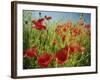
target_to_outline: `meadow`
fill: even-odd
[[[53,16],[48,14],[49,15],[42,16],[41,17],[42,13],[38,13],[36,14],[40,16],[39,17],[35,16],[33,19],[34,13],[33,15],[32,11],[27,11],[23,12],[23,69],[28,69],[43,68],[68,67],[73,67],[90,66],[91,64],[91,27],[90,23],[86,23],[83,15],[87,14],[85,13],[79,15],[79,20],[75,22],[72,22],[74,21],[70,19],[62,21],[62,19],[54,20],[53,21]],[[52,13],[53,15],[53,12]]]

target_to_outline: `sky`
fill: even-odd
[[[51,16],[52,17],[52,21],[60,21],[65,22],[69,20],[70,20],[74,23],[77,23],[80,18],[81,15],[83,15],[83,20],[84,18],[85,23],[90,24],[91,22],[91,14],[89,13],[82,13],[68,12],[61,12],[47,11],[32,11],[32,19],[35,19],[33,18],[37,19],[41,18],[39,17],[44,18],[44,16]],[[41,16],[39,16],[39,13],[41,13]]]

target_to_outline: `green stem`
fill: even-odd
[[[56,58],[55,68],[56,67],[57,68],[58,67],[57,60]]]

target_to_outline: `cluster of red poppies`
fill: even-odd
[[[32,28],[34,28],[40,30],[46,30],[46,24],[44,24],[44,21],[46,20],[50,21],[49,20],[53,18],[50,16],[45,16],[45,18],[41,18],[37,20],[32,20],[33,26],[32,24]]]
[[[74,53],[80,52],[84,52],[85,48],[82,46],[78,44],[75,45],[71,46],[73,45],[69,46],[64,46],[66,47],[62,48],[59,50],[53,55],[49,54],[51,53],[44,52],[42,55],[38,56],[38,53],[37,55],[38,51],[36,47],[32,47],[32,49],[28,49],[28,50],[24,52],[24,57],[32,58],[33,57],[37,57],[37,62],[40,66],[41,67],[46,67],[44,68],[48,67],[49,63],[50,64],[52,60],[56,60],[56,63],[59,64],[64,64],[69,58],[69,54]]]

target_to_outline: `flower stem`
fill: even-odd
[[[57,68],[58,67],[57,60],[56,58],[55,68],[56,67]]]

